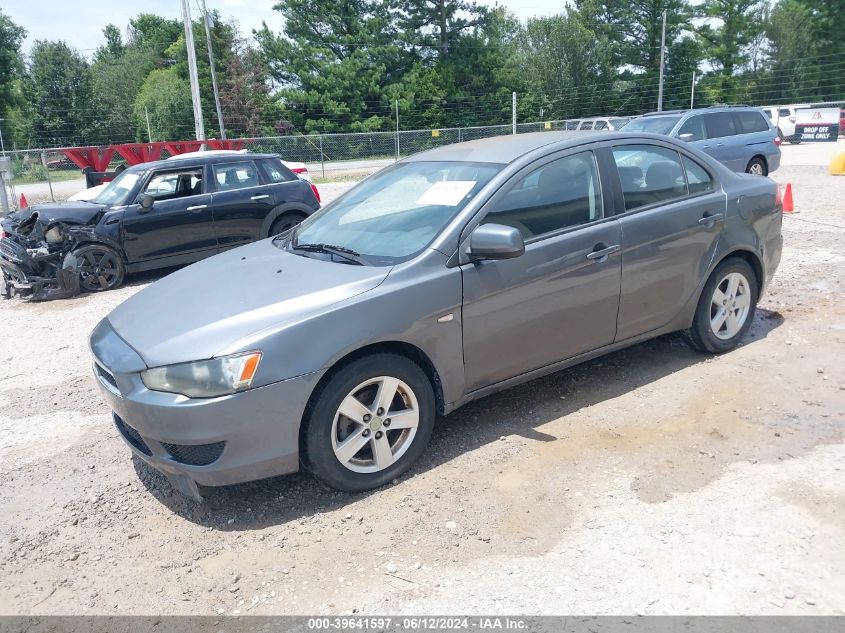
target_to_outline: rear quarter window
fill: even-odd
[[[271,158],[262,158],[255,161],[266,183],[271,184],[294,181],[298,179],[296,175],[286,167],[282,163],[279,159]]]
[[[732,112],[719,112],[717,113],[709,113],[704,115],[708,138],[717,138],[730,136],[737,134],[736,126]]]
[[[751,133],[768,131],[769,127],[767,122],[761,113],[752,111],[747,112],[741,112],[735,113],[736,121],[740,133]]]

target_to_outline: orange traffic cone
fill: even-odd
[[[28,207],[28,203],[24,194],[21,194],[19,203],[19,207],[20,209],[24,209]]]
[[[794,207],[792,193],[791,183],[787,183],[785,189],[783,197],[783,213],[794,213]]]

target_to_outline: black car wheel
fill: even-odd
[[[98,292],[112,289],[121,285],[125,275],[125,267],[121,257],[116,251],[107,246],[98,244],[91,244],[77,248],[72,254],[77,258],[81,290],[88,292]]]
[[[694,318],[692,326],[686,333],[691,344],[699,351],[718,354],[726,352],[735,348],[751,326],[754,316],[759,293],[756,275],[751,267],[745,260],[737,258],[729,258],[717,266],[705,285]]]
[[[378,354],[360,359],[344,367],[331,376],[318,392],[302,426],[300,445],[304,465],[319,478],[336,489],[351,492],[363,491],[383,485],[407,470],[422,454],[431,437],[435,418],[435,397],[430,381],[422,369],[408,358],[393,354]]]
[[[284,213],[275,220],[271,226],[269,235],[272,236],[278,235],[292,228],[300,223],[304,218],[298,213],[287,212],[289,213]]]

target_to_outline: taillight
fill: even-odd
[[[795,123],[796,119],[796,117],[795,116],[791,116],[790,115],[789,120],[791,123]]]
[[[314,194],[318,201],[319,202],[321,202],[321,198],[319,192],[317,188],[313,183],[309,183]]]
[[[307,167],[302,167],[298,168],[293,168],[291,171],[296,174],[308,173],[306,172],[308,171]]]
[[[0,231],[0,239],[5,239],[8,235],[5,231],[1,230]]]
[[[782,139],[778,136],[776,135],[774,139],[774,142],[776,146],[780,147],[782,142]]]

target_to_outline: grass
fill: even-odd
[[[72,169],[65,169],[49,170],[49,176],[51,182],[61,182],[79,179],[84,177],[82,173],[78,168]],[[43,172],[39,173],[28,172],[23,175],[13,178],[13,184],[21,184],[46,183],[48,182]]]

